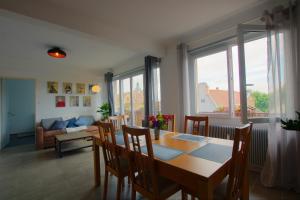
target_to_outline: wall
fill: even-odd
[[[5,90],[7,117],[7,133],[11,134],[15,133],[19,133],[30,132],[34,131],[35,113],[35,84],[34,80],[11,79],[7,79],[3,81],[7,84],[5,84]]]
[[[104,102],[108,102],[107,101],[106,87],[104,81],[104,76],[102,73],[96,74],[91,72],[85,71],[67,72],[61,71],[57,73],[50,70],[48,71],[32,71],[10,70],[1,68],[0,73],[2,77],[19,78],[25,78],[34,79],[36,82],[36,92],[35,90],[36,95],[35,99],[36,103],[36,117],[35,121],[39,123],[42,118],[58,117],[69,118],[74,116],[75,117],[82,115],[93,115],[96,119],[100,119],[100,114],[97,114],[96,111],[97,107]],[[66,97],[66,108],[55,108],[55,98],[56,94],[47,94],[47,81],[58,81],[59,85],[59,93],[56,95],[62,95],[62,82],[73,82],[73,89],[75,92],[75,88],[74,84],[79,83],[86,83],[86,96],[87,94],[87,84],[99,84],[101,88],[101,92],[92,96],[92,107],[82,107],[82,95],[75,95],[80,97],[79,107],[69,107],[69,95],[65,95]]]

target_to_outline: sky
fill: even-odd
[[[251,42],[245,43],[245,54],[246,72],[246,76],[247,84],[255,84],[252,86],[246,88],[248,89],[267,93],[268,89],[267,74],[267,38],[262,38]],[[197,83],[206,82],[211,90],[217,88],[224,90],[228,90],[227,54],[226,51],[223,51],[218,53],[198,58],[196,62],[197,66]],[[237,46],[232,47],[233,66],[234,88],[235,91],[239,91],[239,81],[238,58],[238,50]]]

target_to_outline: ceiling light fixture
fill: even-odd
[[[49,48],[48,52],[47,52],[49,56],[56,58],[65,58],[66,56],[66,52],[65,52],[59,48],[58,47],[54,47],[50,49]]]

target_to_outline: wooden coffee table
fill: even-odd
[[[81,132],[76,132],[58,135],[55,136],[55,151],[56,151],[58,156],[61,157],[62,157],[64,152],[72,151],[84,148],[91,147],[92,147],[92,138],[93,134],[90,133],[85,131],[79,131]]]

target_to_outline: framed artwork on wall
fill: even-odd
[[[72,87],[72,83],[68,82],[64,82],[63,85],[63,93],[66,94],[72,94],[73,88]]]
[[[79,96],[70,96],[69,103],[70,103],[70,107],[79,107]]]
[[[47,84],[47,89],[48,93],[57,94],[58,92],[58,82],[56,81],[48,81]]]
[[[56,107],[65,107],[66,103],[65,105],[65,96],[56,96],[55,103],[56,101]]]
[[[91,105],[91,96],[83,96],[83,106],[86,107],[90,107]]]
[[[85,84],[83,83],[77,83],[76,86],[76,90],[77,94],[85,94]]]

